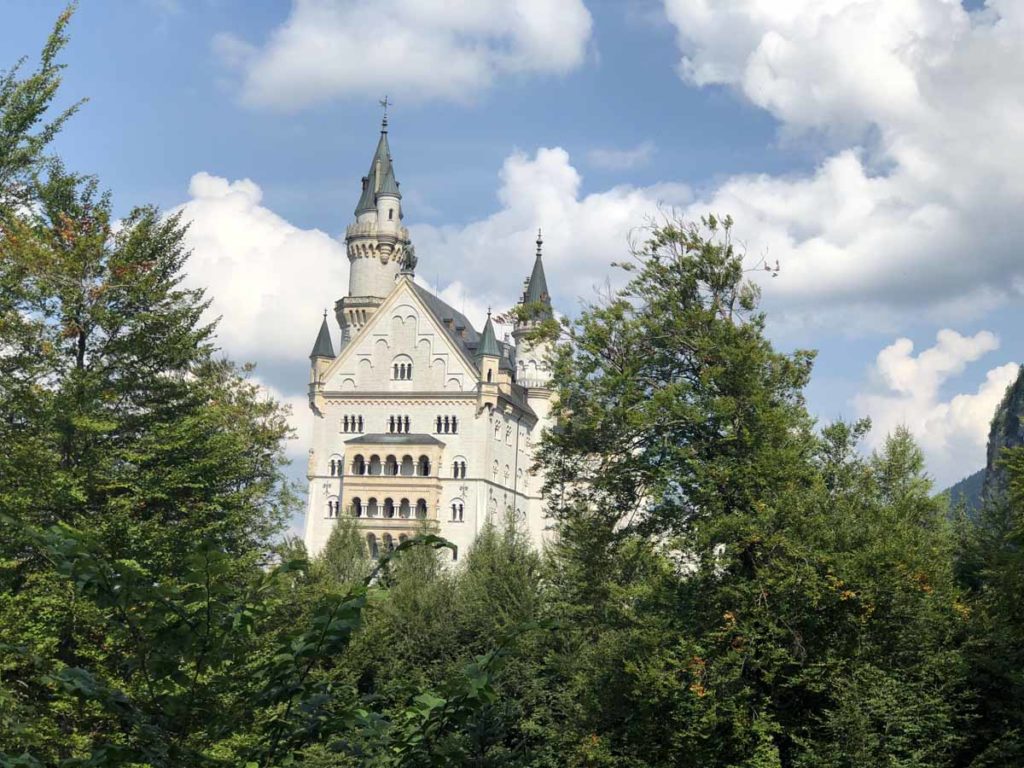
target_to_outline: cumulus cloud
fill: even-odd
[[[306,394],[286,394],[280,389],[257,377],[252,380],[260,389],[264,396],[286,406],[290,412],[288,419],[289,425],[295,433],[285,444],[285,451],[288,458],[292,463],[293,475],[297,476],[305,471],[309,448],[312,443],[313,416],[310,410]]]
[[[262,192],[257,184],[247,179],[232,181],[203,172],[193,175],[189,187],[190,200],[175,209],[189,225],[185,242],[193,252],[186,266],[188,285],[207,289],[212,300],[211,317],[221,316],[218,335],[220,343],[235,360],[290,361],[306,359],[315,338],[322,309],[331,307],[347,286],[348,261],[343,244],[320,231],[298,228],[261,204]]]
[[[783,270],[772,292],[789,315],[819,321],[823,316],[859,326],[891,327],[909,314],[930,313],[934,319],[977,314],[1024,292],[1024,261],[1018,256],[1024,222],[1017,213],[1024,204],[1024,180],[1009,159],[1024,155],[1024,94],[1018,74],[1024,69],[1024,6],[1011,0],[991,0],[983,11],[968,13],[958,0],[793,0],[743,0],[714,4],[703,0],[665,0],[666,13],[678,32],[681,77],[696,86],[727,86],[778,118],[785,134],[819,134],[846,147],[826,159],[812,174],[792,176],[749,175],[731,178],[702,196],[691,212],[712,210],[732,213],[738,224],[737,234],[754,250],[782,260]]]
[[[654,153],[655,147],[652,141],[645,141],[635,146],[627,149],[604,148],[598,148],[590,151],[587,155],[588,163],[592,166],[608,170],[626,170],[644,166],[649,163]]]
[[[215,38],[214,47],[227,64],[241,71],[243,101],[255,105],[292,109],[352,93],[377,96],[384,91],[414,99],[435,98],[461,101],[483,90],[499,75],[519,73],[567,73],[582,64],[591,33],[592,19],[582,0],[395,0],[384,5],[370,0],[294,0],[288,18],[272,32],[264,45],[257,46],[225,32]]]
[[[552,297],[567,310],[574,310],[576,297],[591,298],[609,274],[611,262],[623,259],[631,232],[660,209],[684,206],[692,197],[686,185],[668,183],[642,187],[623,185],[585,195],[580,194],[581,177],[564,148],[539,148],[535,154],[516,153],[506,158],[499,175],[499,209],[489,216],[462,226],[410,226],[424,276],[458,274],[461,287],[480,304],[489,304],[497,310],[510,307],[521,295],[523,282],[533,265],[537,227],[543,230],[545,268]]]
[[[929,469],[940,485],[948,485],[984,465],[989,422],[1008,385],[1017,377],[1018,365],[1011,363],[992,368],[974,392],[956,394],[944,400],[942,389],[965,370],[966,366],[998,348],[999,340],[987,330],[968,337],[946,328],[938,333],[935,345],[914,356],[914,346],[910,339],[900,338],[879,352],[871,372],[871,391],[858,396],[855,401],[858,413],[872,417],[873,428],[868,440],[874,448],[880,446],[886,437],[902,424],[908,427],[925,451]]]

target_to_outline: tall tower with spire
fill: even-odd
[[[552,317],[552,307],[543,265],[542,252],[543,241],[541,232],[538,228],[536,244],[536,255],[531,274],[526,280],[520,305],[524,311],[512,330],[516,345],[516,376],[518,383],[525,387],[546,389],[550,376],[546,358],[548,351],[548,344],[531,341],[528,336],[540,323]]]
[[[394,287],[397,276],[404,270],[411,271],[414,258],[408,231],[402,224],[401,192],[395,174],[388,139],[388,122],[385,110],[378,143],[367,175],[362,178],[361,194],[354,213],[355,221],[346,228],[345,241],[350,266],[348,295],[335,303],[335,314],[342,331],[343,346],[369,320],[375,310]]]

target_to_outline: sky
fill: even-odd
[[[346,292],[348,268],[342,238],[376,145],[382,96],[389,96],[390,141],[407,223],[419,258],[418,279],[480,324],[488,306],[511,307],[532,264],[536,229],[543,227],[548,284],[558,311],[571,316],[604,285],[622,280],[610,264],[626,255],[630,237],[654,216],[730,214],[751,264],[780,262],[778,277],[760,276],[769,333],[780,350],[819,350],[807,403],[822,423],[871,416],[874,426],[864,448],[871,451],[902,423],[916,435],[939,489],[983,466],[989,419],[1024,357],[1024,263],[1019,244],[1024,236],[1024,3],[1015,0],[353,0],[109,0],[81,3],[70,25],[62,103],[89,98],[56,141],[56,150],[74,170],[97,174],[121,214],[150,202],[189,221],[189,282],[209,289],[225,354],[254,363],[267,390],[292,405],[298,437],[288,448],[301,476],[310,424],[306,397],[309,357],[323,310]],[[0,68],[36,56],[63,2],[0,0]]]

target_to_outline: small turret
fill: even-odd
[[[323,320],[313,348],[310,354],[312,373],[312,382],[317,383],[323,371],[335,357],[333,345],[327,320],[327,310],[324,310]]]
[[[486,383],[497,383],[499,367],[502,354],[501,349],[497,341],[489,308],[487,318],[476,352],[476,356],[480,368],[481,380]]]

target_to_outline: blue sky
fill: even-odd
[[[820,350],[809,403],[822,420],[871,415],[877,424],[869,448],[899,423],[907,422],[925,448],[932,474],[943,485],[982,465],[988,417],[1022,355],[1021,311],[1024,184],[1014,170],[1023,152],[1024,11],[1012,0],[960,3],[955,0],[741,0],[722,4],[691,0],[485,0],[445,4],[441,0],[248,2],[225,0],[82,3],[71,25],[63,99],[90,98],[56,145],[71,168],[98,174],[121,212],[148,201],[192,219],[192,280],[209,287],[222,321],[222,345],[233,357],[257,361],[263,382],[296,407],[296,425],[305,432],[306,358],[322,312],[346,287],[347,265],[339,243],[375,144],[381,95],[391,94],[391,145],[424,281],[472,316],[513,301],[532,258],[532,231],[544,226],[550,285],[559,309],[570,314],[624,252],[628,232],[658,210],[731,213],[750,256],[781,261],[780,278],[763,280],[771,333],[781,348],[810,347]],[[0,66],[37,53],[63,3],[1,1]]]

